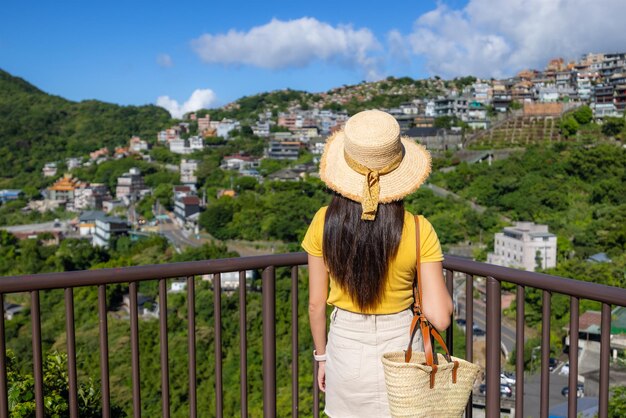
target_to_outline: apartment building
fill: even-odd
[[[548,231],[548,226],[544,225],[536,224],[532,222],[516,222],[514,226],[510,227],[505,227],[503,231],[495,234],[494,247],[494,252],[488,254],[487,263],[508,267],[519,268],[529,271],[534,271],[538,267],[542,269],[550,268],[556,266],[557,245],[557,237]]]
[[[122,235],[127,234],[130,228],[127,222],[121,218],[109,216],[99,216],[95,218],[95,227],[92,240],[92,246],[109,247],[112,238]]]
[[[130,199],[132,198],[137,199],[149,191],[149,188],[145,184],[142,176],[138,168],[133,167],[128,172],[117,178],[116,197],[119,199]]]
[[[189,159],[182,159],[180,165],[180,179],[181,183],[186,184],[191,184],[195,185],[197,183],[197,179],[196,172],[198,168],[198,161]]]
[[[270,141],[269,146],[266,150],[267,157],[269,158],[280,159],[297,160],[299,155],[299,152],[301,147],[301,143],[297,141]]]

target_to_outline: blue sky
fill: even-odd
[[[73,100],[94,99],[123,104],[160,103],[169,108],[222,105],[244,95],[288,87],[316,92],[336,86],[381,78],[389,75],[422,78],[437,74],[446,77],[471,74],[484,77],[509,76],[526,67],[541,68],[548,59],[558,55],[573,59],[586,52],[613,52],[626,48],[626,38],[619,19],[626,14],[626,2],[619,0],[601,0],[592,3],[580,0],[463,0],[395,2],[315,0],[306,2],[280,1],[264,2],[130,1],[83,2],[75,1],[8,2],[3,6],[0,30],[0,68],[25,79],[47,92]],[[587,24],[584,34],[580,22]]]

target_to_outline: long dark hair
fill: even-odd
[[[390,260],[395,257],[401,239],[404,217],[404,206],[402,201],[380,204],[374,221],[361,220],[362,207],[360,203],[353,201],[335,193],[326,213],[323,237],[323,257],[330,274],[343,291],[350,295],[354,303],[364,312],[374,310],[382,301],[386,275]]]

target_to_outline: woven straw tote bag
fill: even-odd
[[[409,344],[406,352],[394,352],[384,353],[382,357],[386,382],[390,412],[393,417],[461,417],[464,411],[476,379],[483,372],[480,367],[465,360],[450,356],[448,349],[440,334],[428,321],[422,312],[422,296],[420,274],[420,242],[418,217],[415,215],[417,252],[417,273],[413,284],[414,296],[414,316],[411,324]],[[412,352],[412,342],[418,329],[422,332],[425,352]],[[433,340],[437,341],[443,349],[445,354],[437,354],[433,349]]]

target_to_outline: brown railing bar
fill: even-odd
[[[39,290],[105,284],[127,283],[166,278],[183,277],[246,270],[264,269],[268,266],[280,267],[307,264],[307,253],[294,253],[197,261],[152,265],[100,269],[94,270],[35,274],[3,277],[0,283],[0,293],[28,292],[35,288]]]
[[[320,418],[320,391],[319,386],[317,381],[318,379],[318,364],[316,360],[311,355],[313,366],[313,418]]]
[[[262,294],[263,306],[262,311],[263,345],[263,400],[264,418],[276,418],[276,352],[275,329],[275,270],[274,266],[268,266],[263,270],[262,285]]]
[[[70,418],[78,418],[77,389],[76,351],[75,344],[75,331],[73,288],[66,288],[64,292],[65,294],[66,338],[68,361],[69,398]]]
[[[108,331],[106,289],[106,285],[98,285],[98,304],[99,326],[100,364],[101,385],[102,399],[102,413],[104,418],[110,418],[110,396],[109,373],[108,339]]]
[[[140,382],[139,346],[138,315],[137,295],[138,291],[136,282],[131,282],[129,286],[130,310],[130,323],[131,345],[131,360],[132,382],[133,404],[133,414],[134,418],[141,418],[141,405]]]
[[[549,387],[550,375],[549,370],[550,342],[551,296],[550,292],[544,290],[543,292],[542,305],[542,327],[541,350],[541,371],[540,394],[540,418],[547,418],[549,410]],[[575,392],[571,395],[575,397]]]
[[[168,341],[167,314],[167,279],[159,279],[159,319],[160,325],[160,345],[161,381],[162,415],[163,418],[170,418],[170,409],[169,376],[169,364],[168,360],[169,356]]]
[[[215,386],[216,408],[216,417],[221,418],[223,415],[223,393],[222,370],[222,349],[221,326],[221,277],[219,273],[213,275],[214,313],[214,331],[215,335],[214,339],[215,349]]]
[[[517,285],[516,302],[516,373],[515,396],[515,412],[516,416],[523,417],[524,391],[524,361],[525,323],[525,287]]]
[[[241,417],[248,417],[248,396],[247,371],[247,329],[246,298],[246,271],[239,271],[239,311],[240,345],[240,374],[241,412]]]
[[[526,271],[493,265],[470,260],[456,256],[446,255],[443,264],[444,268],[484,277],[491,276],[500,281],[504,281],[520,285],[558,293],[620,306],[625,306],[626,294],[626,289],[622,289],[597,283],[587,282],[540,273]]]
[[[5,327],[4,320],[4,295],[0,293],[0,310],[3,314],[0,320],[0,418],[7,418],[8,416],[7,378],[6,361]]]
[[[465,357],[467,361],[473,361],[473,334],[472,330],[473,318],[473,276],[469,274],[466,274],[466,279],[465,283],[466,287],[465,292],[465,309],[466,331],[465,335],[466,349]],[[471,392],[465,412],[465,418],[473,418],[473,397]]]
[[[570,314],[569,347],[569,375],[568,384],[569,388],[568,405],[568,418],[577,418],[577,398],[578,368],[578,348],[579,326],[579,299],[575,297],[570,297]]]
[[[40,308],[39,291],[35,290],[31,292],[31,316],[32,338],[34,377],[35,400],[36,408],[36,418],[44,418],[44,406],[43,383],[43,372],[42,368],[43,364],[42,353],[40,316]]]
[[[601,339],[600,354],[599,399],[599,418],[606,418],[608,415],[609,382],[609,368],[610,346],[611,316],[611,306],[603,303],[601,313]],[[572,396],[571,391],[569,396]]]
[[[453,337],[454,317],[454,311],[450,317],[450,325],[446,331],[446,344],[448,348],[451,355],[453,355]],[[454,298],[453,281],[454,271],[448,269],[446,272],[446,284],[448,292],[452,298]]]
[[[188,364],[189,386],[189,416],[192,418],[196,418],[197,412],[197,399],[196,376],[196,363],[195,316],[195,281],[193,276],[189,276],[187,279],[187,301],[188,323]]]
[[[492,277],[487,277],[487,283],[486,330],[487,335],[486,356],[486,416],[489,418],[500,418],[500,381],[501,359],[501,286],[499,281]],[[472,323],[466,323],[466,328],[472,327]]]
[[[298,284],[299,280],[298,273],[298,266],[293,266],[291,269],[291,305],[292,313],[291,317],[292,327],[292,417],[298,418],[299,402],[299,397],[298,376],[299,372],[298,363]]]

